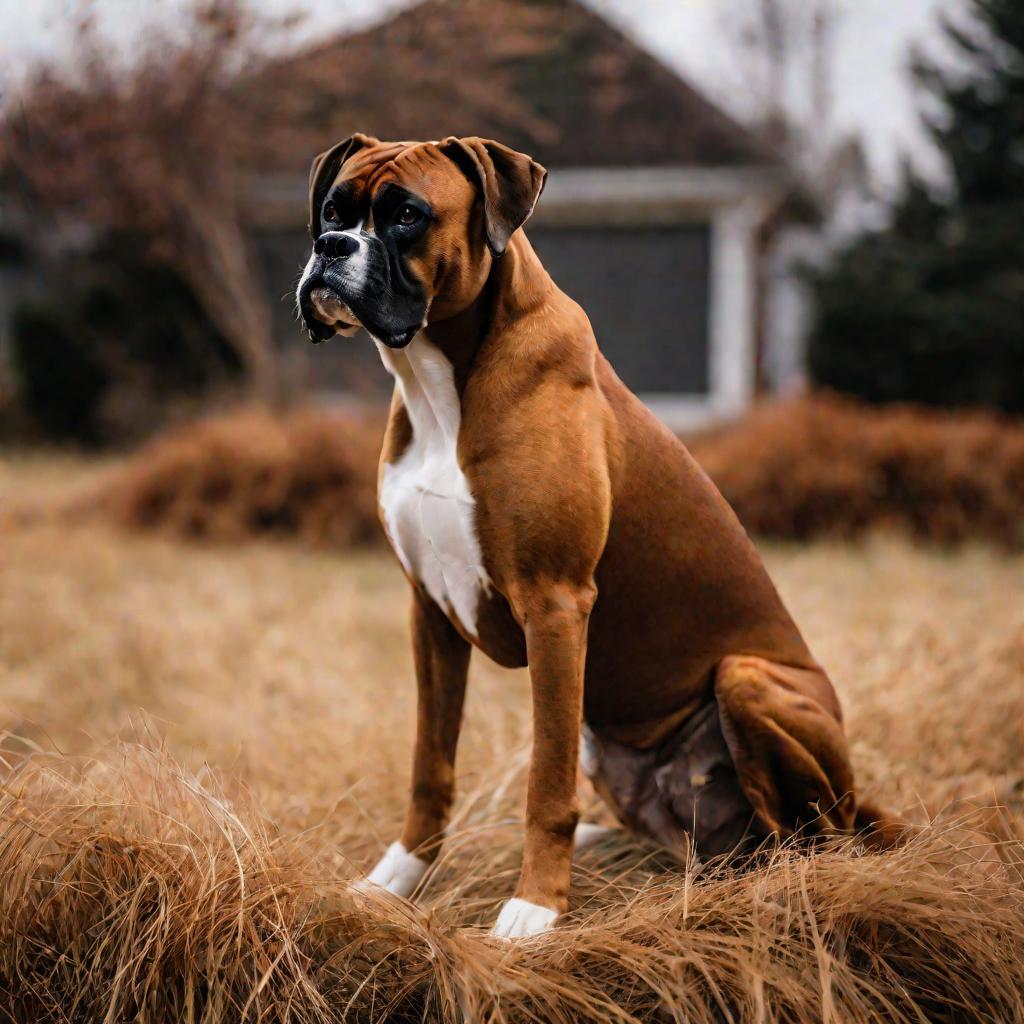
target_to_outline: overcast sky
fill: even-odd
[[[914,100],[905,71],[907,47],[913,42],[936,45],[936,14],[960,10],[962,0],[838,0],[844,11],[837,35],[834,80],[836,129],[859,132],[866,143],[871,168],[883,185],[893,182],[901,153],[910,153],[925,171],[935,167],[917,123]],[[723,28],[731,4],[741,4],[744,0],[586,0],[727,108],[742,116],[750,98],[744,96]],[[32,58],[57,53],[67,44],[68,14],[79,7],[77,0],[0,0],[0,72],[16,75]],[[305,11],[300,35],[310,38],[377,20],[381,15],[410,3],[405,0],[255,0],[269,12]],[[93,0],[102,25],[120,45],[130,49],[130,41],[155,12],[172,19],[186,0]]]

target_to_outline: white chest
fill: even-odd
[[[455,454],[462,412],[451,365],[439,350],[418,336],[405,350],[395,351],[379,346],[386,367],[394,374],[412,425],[412,440],[398,460],[383,467],[379,499],[390,540],[407,572],[424,586],[430,597],[448,612],[453,612],[466,631],[476,637],[479,599],[490,585],[483,563],[475,525],[475,502]]]

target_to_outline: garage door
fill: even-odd
[[[528,226],[527,233],[557,285],[579,303],[589,315],[601,348],[625,383],[637,393],[707,394],[708,388],[708,316],[710,239],[707,225],[613,228]]]

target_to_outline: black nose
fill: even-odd
[[[314,252],[318,255],[323,255],[330,259],[345,258],[351,255],[359,249],[359,241],[350,234],[341,232],[326,232],[314,241]]]

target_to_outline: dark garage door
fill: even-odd
[[[592,322],[599,345],[625,383],[637,393],[708,393],[708,364],[709,229],[705,224],[667,227],[612,228],[528,226],[527,233],[557,285],[583,307]]]

